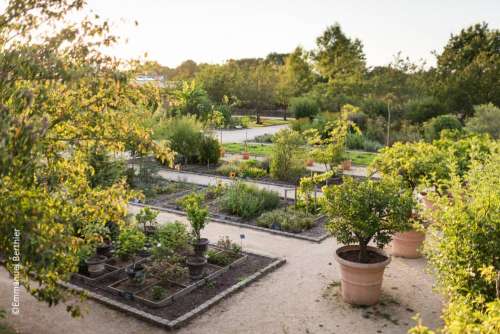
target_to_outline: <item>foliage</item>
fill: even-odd
[[[472,132],[479,133],[488,133],[492,138],[496,139],[500,139],[500,108],[496,106],[491,103],[475,106],[474,107],[474,116],[466,120],[466,129]]]
[[[227,236],[223,237],[220,237],[216,245],[220,248],[228,252],[230,252],[234,254],[238,254],[241,253],[241,246],[235,243]]]
[[[256,222],[258,226],[269,228],[277,229],[288,232],[297,233],[310,229],[314,224],[314,217],[300,210],[292,208],[285,209],[276,209],[272,211],[264,213],[258,218]]]
[[[289,129],[284,129],[275,134],[274,144],[272,147],[270,170],[271,177],[281,180],[296,180],[305,172],[305,168],[303,160],[303,152],[301,147],[304,142],[300,134],[299,133]]]
[[[500,97],[498,93],[500,85],[500,55],[498,51],[500,47],[500,31],[496,29],[490,29],[486,23],[481,23],[470,26],[451,36],[442,53],[437,56],[436,80],[433,91],[440,101],[444,102],[448,112],[457,114],[462,119],[473,114],[473,106],[491,102],[496,105],[500,105]]]
[[[158,126],[154,130],[154,135],[155,139],[164,139],[168,140],[172,149],[183,157],[185,163],[192,161],[197,161],[199,156],[199,150],[203,137],[202,133],[203,129],[203,124],[193,116],[182,116],[166,119],[162,119]]]
[[[273,141],[274,135],[270,134],[264,134],[262,135],[256,136],[254,139],[255,142],[260,143],[272,143]]]
[[[173,115],[184,116],[190,115],[195,117],[200,120],[207,120],[212,104],[205,90],[198,85],[194,79],[190,82],[184,82],[181,89],[173,91],[172,96],[172,107],[171,112]]]
[[[136,255],[139,251],[143,249],[146,241],[146,238],[143,232],[136,227],[128,227],[121,230],[116,247],[116,254],[123,259],[127,259]]]
[[[315,115],[319,113],[319,107],[317,103],[312,98],[306,97],[297,97],[291,99],[290,104],[290,111],[296,119],[302,118],[306,118],[313,119]]]
[[[165,298],[167,292],[166,289],[160,286],[153,286],[151,292],[152,290],[152,296],[153,300],[158,301],[163,299],[164,298]]]
[[[358,134],[354,134],[350,133],[346,138],[346,144],[347,148],[351,149],[362,150],[369,152],[378,152],[379,149],[382,148],[382,145],[376,141],[371,140],[366,138],[365,136]]]
[[[217,173],[227,176],[241,177],[244,178],[246,177],[255,178],[263,177],[267,175],[267,171],[263,169],[260,162],[256,160],[238,160],[225,163],[217,168]]]
[[[338,241],[344,244],[358,244],[360,248],[359,261],[363,263],[367,262],[367,245],[372,239],[380,248],[390,242],[393,233],[410,229],[411,225],[410,216],[415,205],[410,191],[404,188],[394,178],[384,178],[378,182],[371,179],[356,181],[350,177],[344,177],[342,184],[322,188],[324,195],[321,199],[324,211],[330,219],[327,228]]]
[[[406,119],[413,123],[422,123],[430,119],[438,116],[445,113],[444,107],[436,98],[432,97],[424,97],[422,98],[418,98],[407,101],[403,107]]]
[[[305,134],[309,139],[309,144],[317,146],[310,153],[314,160],[318,162],[323,163],[332,170],[343,160],[346,158],[346,142],[348,134],[352,131],[359,134],[361,133],[359,128],[354,123],[348,119],[348,114],[358,110],[357,108],[351,105],[345,105],[342,110],[341,115],[336,121],[328,124],[327,138],[322,138],[318,130],[316,129],[309,129]]]
[[[208,209],[202,205],[203,201],[202,195],[195,193],[191,193],[182,199],[181,205],[186,212],[187,216],[192,228],[192,234],[198,242],[201,238],[201,230],[203,230],[208,222],[207,219],[208,213]]]
[[[217,164],[219,160],[221,153],[221,147],[217,139],[213,138],[209,136],[203,136],[200,144],[199,151],[199,158],[200,162],[210,164]]]
[[[241,182],[235,182],[228,187],[225,193],[221,198],[219,202],[221,209],[235,215],[244,218],[251,218],[257,216],[265,211],[274,209],[278,206],[280,201],[277,193],[263,189],[259,189],[255,186],[246,184]]]
[[[296,193],[296,201],[295,206],[298,208],[303,208],[306,213],[313,212],[311,213],[316,213],[318,208],[317,198],[314,194],[318,187],[319,186],[325,183],[336,174],[336,171],[332,170],[319,174],[315,174],[311,176],[301,178]]]
[[[188,249],[188,244],[190,240],[189,234],[184,224],[177,222],[167,224],[160,226],[152,238],[152,255],[157,259],[166,259],[174,254],[179,253]]]
[[[95,235],[85,235],[82,228],[89,225],[105,225],[108,221],[124,224],[128,200],[139,195],[129,190],[122,179],[92,189],[89,177],[92,173],[89,153],[96,147],[109,154],[129,150],[142,154],[153,154],[165,162],[172,162],[173,156],[170,150],[161,143],[154,142],[141,123],[142,119],[156,110],[160,104],[159,92],[155,87],[134,85],[132,80],[134,64],[130,64],[128,72],[121,70],[125,65],[99,52],[100,48],[114,44],[116,38],[109,34],[109,23],[94,16],[79,15],[84,6],[84,1],[42,0],[38,1],[12,0],[4,5],[0,14],[0,132],[0,215],[0,251],[6,254],[13,254],[12,235],[19,233],[21,240],[19,271],[20,280],[30,294],[51,306],[66,300],[73,293],[60,288],[59,282],[68,280],[71,273],[77,270],[79,249],[85,245],[101,242]],[[71,302],[66,307],[74,316],[79,314],[77,304]],[[6,269],[13,273],[13,261],[7,257]]]
[[[465,184],[459,175],[454,173],[449,184],[449,196],[442,197],[432,196],[435,208],[425,213],[435,222],[429,228],[424,246],[424,251],[436,275],[438,288],[448,298],[443,318],[445,322],[444,333],[496,333],[500,328],[500,294],[498,287],[500,261],[498,250],[500,239],[500,155],[491,155],[491,160],[485,162],[473,161],[471,169],[465,176]],[[421,325],[413,329],[413,333],[433,333]],[[495,143],[495,150],[498,150],[499,143]]]
[[[427,182],[431,184],[437,184],[439,181],[447,178],[449,173],[447,154],[432,144],[421,142],[415,143],[396,143],[391,147],[387,147],[381,150],[379,155],[375,159],[370,166],[370,170],[378,172],[382,175],[388,177],[401,177],[404,184],[412,189]]]
[[[113,160],[109,157],[108,153],[103,150],[96,149],[89,152],[89,165],[93,168],[89,170],[89,174],[88,176],[91,188],[95,188],[99,186],[104,187],[108,187],[119,181],[120,178],[124,176],[125,172],[125,163],[120,160]]]
[[[439,138],[443,130],[462,130],[462,125],[458,119],[458,118],[452,115],[442,115],[437,117],[433,118],[424,124],[424,128],[425,138],[429,141],[431,141]]]
[[[158,225],[156,220],[159,214],[159,211],[148,208],[150,207],[145,207],[140,210],[135,216],[135,218],[138,224],[142,225],[143,229],[143,231],[146,231],[146,227],[149,226],[154,226]]]
[[[496,153],[495,150],[497,147],[494,141],[489,138],[488,135],[464,135],[460,133],[452,132],[444,132],[439,140],[434,141],[433,145],[440,149],[444,155],[448,156],[454,163],[455,171],[459,176],[463,177],[470,168],[473,161],[485,162],[489,160],[490,156]]]

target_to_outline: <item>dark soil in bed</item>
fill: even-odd
[[[107,278],[101,281],[95,287],[87,285],[78,280],[72,279],[71,283],[85,289],[154,315],[170,320],[172,320],[188,312],[207,301],[218,294],[236,284],[247,277],[261,270],[274,261],[274,259],[249,253],[247,260],[224,273],[208,283],[175,300],[169,305],[159,308],[151,308],[137,301],[129,300],[105,290],[105,287],[127,276],[123,272],[116,276]]]

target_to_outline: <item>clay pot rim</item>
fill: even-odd
[[[335,259],[339,264],[353,268],[362,269],[377,269],[386,267],[391,261],[391,256],[385,252],[381,249],[375,247],[369,246],[366,248],[369,250],[377,253],[386,257],[386,260],[376,263],[364,263],[349,261],[342,258],[338,255],[341,253],[352,250],[358,250],[361,248],[357,245],[348,245],[339,248],[334,252]]]

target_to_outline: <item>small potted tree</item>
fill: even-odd
[[[374,172],[378,172],[384,177],[400,177],[404,185],[417,197],[417,189],[422,186],[434,187],[438,184],[440,180],[448,177],[449,172],[446,154],[430,143],[419,142],[417,143],[395,143],[392,147],[383,149],[379,155],[373,162],[369,168]],[[424,220],[420,218],[421,214],[415,214],[415,225],[410,229],[406,231],[396,233],[391,244],[391,255],[409,258],[417,258],[421,256],[420,250],[425,239],[425,227]],[[421,192],[420,195],[423,206],[427,209],[432,208],[432,203],[426,198],[427,192]]]
[[[116,253],[121,259],[125,261],[133,259],[133,263],[125,269],[131,281],[135,284],[139,285],[143,283],[145,279],[145,271],[144,266],[136,262],[136,256],[144,247],[146,240],[144,233],[135,227],[130,227],[121,231],[121,232],[118,238],[118,243]]]
[[[340,266],[342,294],[343,299],[350,304],[363,305],[371,305],[378,302],[381,292],[384,269],[390,262],[390,257],[382,250],[383,246],[390,242],[393,233],[408,229],[411,224],[410,220],[413,204],[413,199],[410,192],[401,187],[400,183],[390,179],[357,181],[347,176],[342,184],[322,188],[325,196],[321,199],[325,213],[329,218],[327,228],[338,241],[346,246],[341,247],[336,250],[335,257]],[[373,241],[379,248],[368,245]]]
[[[205,227],[207,223],[208,210],[206,207],[202,207],[202,196],[196,193],[192,193],[184,198],[182,201],[182,205],[186,212],[189,221],[191,225],[193,238],[192,244],[194,252],[194,255],[187,258],[187,263],[190,273],[191,279],[198,279],[203,277],[204,267],[206,265],[207,261],[205,254],[208,248],[208,239],[201,237],[201,232]]]
[[[147,207],[145,207],[138,212],[135,217],[138,224],[140,224],[144,233],[147,237],[151,237],[156,232],[157,228],[157,224],[158,224],[156,220],[159,214],[158,210],[153,210]]]

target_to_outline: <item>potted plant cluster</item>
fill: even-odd
[[[341,247],[336,250],[335,257],[340,266],[342,298],[348,303],[358,305],[372,305],[378,302],[381,292],[384,269],[390,262],[390,258],[381,248],[391,241],[391,237],[394,233],[408,229],[411,225],[410,218],[414,203],[411,193],[401,186],[400,182],[386,178],[379,181],[370,180],[360,181],[347,177],[342,184],[323,188],[324,194],[322,200],[323,208],[329,219],[327,229],[338,241],[346,246]],[[370,242],[374,243],[377,247],[370,246]]]
[[[201,237],[201,232],[205,227],[207,223],[208,209],[202,206],[203,199],[201,195],[196,193],[193,193],[183,198],[182,205],[187,214],[187,217],[191,226],[193,238],[192,245],[194,254],[188,257],[186,262],[188,266],[191,278],[196,280],[202,278],[204,274],[204,268],[207,262],[205,255],[208,248],[209,239]]]

